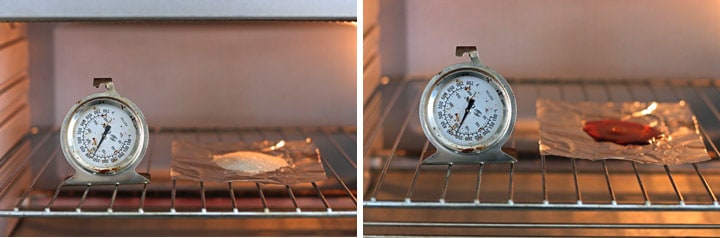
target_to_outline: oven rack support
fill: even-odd
[[[591,229],[600,228],[604,231],[642,229],[718,229],[720,224],[717,219],[686,219],[690,214],[717,215],[720,210],[716,192],[720,187],[720,164],[717,144],[720,138],[720,80],[699,79],[663,80],[559,80],[513,79],[509,81],[518,99],[518,121],[526,125],[519,125],[505,146],[517,151],[519,159],[517,164],[463,166],[459,165],[422,165],[421,161],[435,150],[414,127],[418,126],[416,98],[426,83],[426,79],[394,81],[377,89],[366,105],[364,117],[376,120],[365,124],[364,161],[370,165],[364,201],[364,222],[366,234],[431,234],[454,235],[467,233],[444,233],[443,227],[461,230],[500,232],[494,234],[513,235],[513,228],[556,229]],[[687,102],[699,121],[701,134],[712,160],[700,163],[666,166],[613,160],[590,161],[578,159],[541,156],[537,148],[537,124],[535,120],[535,101],[538,97],[569,101],[623,102],[632,101]],[[687,220],[667,218],[667,214],[682,217]],[[604,214],[604,216],[580,216],[576,214]],[[614,214],[634,214],[635,219]],[[504,217],[503,213],[513,214],[517,217]],[[565,214],[561,218],[554,214]],[[626,233],[608,233],[614,235]]]
[[[355,144],[356,129],[351,126],[329,126],[325,127],[257,128],[154,128],[150,130],[150,143],[147,155],[138,167],[138,172],[151,174],[150,184],[130,185],[109,185],[65,186],[61,181],[71,171],[59,152],[60,148],[57,129],[42,130],[35,128],[1,160],[0,169],[0,217],[91,217],[114,218],[306,218],[343,217],[352,218],[357,217]],[[321,161],[326,168],[327,180],[291,185],[279,185],[248,182],[232,182],[222,183],[176,180],[169,177],[170,145],[173,140],[194,140],[206,142],[225,142],[242,141],[249,142],[261,140],[304,140],[309,138],[319,147]]]

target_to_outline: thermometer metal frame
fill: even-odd
[[[150,183],[149,175],[142,175],[134,171],[144,157],[148,146],[149,129],[143,114],[137,106],[133,102],[117,93],[111,78],[94,78],[93,85],[97,88],[101,85],[105,85],[105,91],[89,95],[74,104],[65,117],[61,126],[60,139],[62,150],[66,160],[76,172],[64,181],[63,185],[118,184],[137,184]],[[137,145],[134,150],[125,159],[129,162],[124,162],[115,168],[108,171],[101,171],[90,168],[83,165],[82,159],[74,148],[78,146],[74,138],[74,129],[77,125],[80,112],[86,110],[95,100],[107,100],[127,107],[136,119],[133,123],[137,123]]]
[[[437,152],[425,159],[422,164],[474,164],[497,163],[514,163],[518,161],[515,158],[502,151],[501,148],[513,132],[517,114],[517,107],[515,98],[509,84],[501,75],[490,68],[484,65],[479,60],[476,46],[458,46],[456,49],[456,56],[460,57],[468,52],[471,61],[452,65],[444,69],[429,81],[422,94],[419,107],[419,113],[421,125],[424,133],[431,143],[437,148]],[[501,100],[503,100],[505,117],[501,120],[499,135],[495,136],[495,140],[483,145],[478,145],[474,148],[466,149],[452,148],[444,143],[437,137],[441,136],[433,132],[434,128],[433,122],[436,115],[433,113],[435,109],[434,105],[438,95],[439,87],[445,80],[451,80],[460,72],[478,75],[481,74],[492,80],[488,83],[495,84],[495,87],[502,91],[502,95]]]

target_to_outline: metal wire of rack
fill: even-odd
[[[75,217],[162,218],[322,218],[330,217],[351,218],[357,217],[356,180],[356,132],[354,127],[297,127],[293,128],[220,128],[214,129],[192,128],[151,128],[149,149],[145,158],[138,167],[138,171],[152,176],[150,184],[126,185],[105,185],[65,186],[60,182],[72,172],[60,151],[58,130],[34,131],[18,144],[12,152],[2,159],[0,182],[0,196],[3,206],[0,212],[0,217]],[[269,140],[303,140],[310,137],[320,150],[320,158],[328,176],[328,180],[290,185],[280,185],[249,182],[233,182],[221,183],[175,180],[169,176],[170,145],[173,140],[222,141],[227,142]]]
[[[720,210],[716,193],[720,179],[717,144],[720,139],[720,80],[539,80],[519,79],[510,81],[518,101],[519,125],[523,122],[532,126],[519,126],[505,146],[517,155],[519,162],[515,164],[456,165],[421,165],[422,160],[435,151],[418,129],[417,108],[418,98],[427,80],[413,80],[397,81],[379,88],[373,95],[379,102],[365,104],[365,118],[373,118],[378,121],[365,124],[367,132],[364,142],[364,160],[371,165],[365,201],[363,201],[365,234],[422,234],[465,235],[480,231],[503,235],[523,234],[576,235],[588,233],[557,231],[564,229],[603,229],[606,235],[648,234],[666,236],[668,229],[694,229],[701,233],[676,233],[684,235],[706,235],[708,231],[716,235],[720,224],[711,218]],[[656,165],[614,160],[593,161],[540,155],[537,146],[537,128],[534,103],[536,98],[546,98],[569,101],[647,101],[676,102],[683,100],[690,105],[700,124],[700,131],[712,160],[704,162],[680,165]],[[656,228],[658,233],[631,233]]]

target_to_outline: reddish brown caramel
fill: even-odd
[[[621,145],[645,145],[649,144],[651,139],[659,136],[661,132],[654,128],[649,126],[637,123],[617,120],[601,120],[597,121],[587,121],[583,127],[584,131],[598,142],[612,142]]]

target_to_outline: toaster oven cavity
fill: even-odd
[[[418,128],[418,99],[427,79],[410,80],[393,80],[375,90],[365,105],[365,123],[364,158],[368,175],[365,179],[364,210],[364,233],[368,235],[530,235],[571,236],[597,235],[606,236],[632,235],[667,236],[718,236],[720,224],[716,218],[720,211],[717,195],[720,179],[717,143],[720,139],[720,80],[559,80],[509,79],[518,101],[518,125],[503,149],[516,155],[519,161],[515,164],[453,165],[423,165],[421,161],[435,151]],[[538,97],[568,101],[624,102],[631,101],[687,102],[698,119],[700,131],[711,159],[705,162],[679,165],[655,165],[607,159],[596,161],[540,155],[538,148],[538,125],[535,119],[535,101]]]

